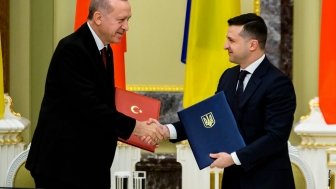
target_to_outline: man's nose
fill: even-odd
[[[122,29],[125,29],[123,30],[128,31],[129,27],[129,25],[128,20],[124,20],[122,24]]]

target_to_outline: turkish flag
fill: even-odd
[[[336,25],[335,21],[336,15],[336,0],[323,0],[322,3],[321,28],[320,35],[320,51],[319,74],[319,102],[320,108],[327,124],[336,124],[336,55],[335,51],[336,37]]]

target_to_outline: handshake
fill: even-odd
[[[139,137],[143,142],[157,146],[160,142],[169,138],[174,137],[174,133],[172,137],[170,134],[171,134],[167,126],[161,124],[155,119],[150,118],[149,120],[141,122],[142,121],[136,121],[136,125],[134,130],[133,133],[134,134]],[[220,152],[218,153],[211,153],[209,154],[210,158],[214,159],[210,166],[211,168],[216,167],[221,168],[225,168],[235,164],[235,163],[231,155],[231,154],[224,152]]]
[[[135,130],[134,128],[133,134],[134,134],[142,139],[141,140],[149,144],[156,145],[157,145],[162,141],[168,139],[170,135],[170,133],[167,127],[167,126],[161,124],[155,119],[150,118],[149,120],[145,121],[136,121]]]

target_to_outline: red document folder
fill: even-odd
[[[122,89],[116,88],[115,95],[116,109],[120,112],[135,119],[139,121],[145,121],[150,118],[159,119],[161,103],[159,100],[139,94],[129,91]],[[125,140],[119,137],[119,141],[123,142],[130,145],[152,152],[154,152],[156,147],[155,145],[151,145],[144,142],[138,137],[132,134],[128,140]]]

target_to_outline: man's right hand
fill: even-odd
[[[152,122],[146,121],[136,121],[135,129],[133,130],[133,134],[134,134],[142,138],[147,138],[151,139],[147,142],[154,145],[156,145],[161,141],[164,139],[164,134],[165,134],[161,127],[160,127],[156,124]]]
[[[145,136],[141,137],[141,140],[147,143],[151,144],[155,143],[157,144],[163,141],[164,140],[168,139],[170,137],[170,133],[168,127],[165,125],[163,125],[160,123],[155,119],[150,118],[147,122],[147,124],[155,124],[159,129],[160,127],[160,132],[163,136],[163,138],[162,139],[154,140],[152,140],[154,139],[148,136]]]

